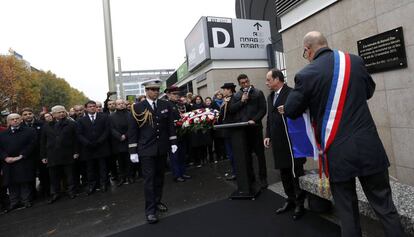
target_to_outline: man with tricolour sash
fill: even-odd
[[[295,75],[295,86],[284,106],[279,106],[279,111],[286,114],[290,118],[300,117],[308,109],[314,127],[316,138],[322,153],[325,174],[330,182],[330,186],[338,216],[341,219],[342,237],[355,237],[362,236],[359,218],[358,201],[356,193],[356,178],[357,176],[370,204],[383,224],[386,236],[405,236],[398,214],[393,202],[389,182],[388,168],[390,164],[369,109],[367,100],[371,98],[375,90],[375,83],[366,69],[361,57],[329,48],[326,38],[319,32],[309,32],[304,38],[304,50],[303,55],[310,63]]]

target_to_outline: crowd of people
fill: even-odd
[[[100,189],[104,193],[110,184],[109,177],[119,186],[130,183],[143,176],[144,181],[145,213],[148,223],[158,222],[157,212],[166,212],[168,208],[162,201],[162,193],[167,156],[175,182],[183,182],[191,178],[186,172],[187,164],[201,167],[207,163],[229,158],[232,168],[228,180],[238,179],[233,157],[232,134],[225,131],[193,132],[189,134],[178,134],[175,124],[182,114],[196,109],[209,108],[220,112],[218,124],[245,122],[251,125],[245,128],[247,159],[247,175],[250,182],[259,184],[262,189],[268,186],[264,149],[272,147],[275,168],[279,169],[284,190],[288,197],[284,205],[276,210],[277,215],[293,209],[293,219],[298,221],[304,213],[304,192],[300,189],[298,177],[304,174],[303,165],[306,157],[293,157],[291,146],[286,129],[285,118],[295,119],[307,111],[310,115],[320,153],[325,163],[324,170],[330,181],[330,186],[342,227],[342,236],[361,236],[358,207],[356,201],[355,178],[358,177],[370,203],[382,222],[387,236],[405,236],[392,199],[387,170],[389,163],[366,101],[371,98],[375,89],[375,84],[366,70],[360,57],[329,49],[326,38],[319,32],[310,32],[305,36],[303,57],[310,63],[295,76],[295,89],[286,85],[284,75],[280,70],[274,69],[267,72],[265,84],[272,91],[266,100],[263,92],[252,85],[247,75],[241,74],[236,78],[240,89],[232,82],[224,83],[214,96],[204,98],[190,93],[183,95],[179,88],[173,86],[166,89],[167,98],[160,99],[160,83],[152,82],[145,85],[146,94],[132,105],[122,100],[106,100],[103,107],[99,102],[89,101],[82,105],[76,105],[68,111],[61,105],[52,106],[50,113],[42,113],[39,121],[35,117],[32,109],[26,108],[7,116],[8,127],[0,134],[0,153],[3,184],[0,195],[7,212],[22,206],[31,207],[36,188],[35,176],[39,178],[40,183],[37,195],[50,194],[49,204],[59,200],[63,186],[70,198],[75,198],[83,186],[88,196]],[[259,181],[253,170],[253,157],[257,157]],[[261,121],[267,113],[267,122],[264,129]]]

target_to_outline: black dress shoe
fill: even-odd
[[[174,181],[177,182],[185,182],[186,180],[185,179],[181,177],[174,178]]]
[[[72,199],[73,199],[77,196],[74,194],[69,194],[69,198]]]
[[[116,185],[119,187],[123,185],[126,181],[125,179],[121,179]]]
[[[303,205],[298,205],[297,207],[296,205],[293,216],[293,220],[297,220],[301,218],[304,214],[305,213],[305,209]]]
[[[166,212],[168,211],[168,207],[164,204],[160,202],[161,203],[156,204],[156,207],[157,211],[162,212]]]
[[[52,204],[53,203],[59,199],[59,195],[55,194],[48,200],[48,204]]]
[[[34,205],[30,202],[28,202],[24,204],[24,207],[26,208],[30,208]]]
[[[182,178],[187,179],[191,179],[192,177],[190,175],[184,174],[183,173]]]
[[[148,220],[146,221],[150,224],[154,224],[158,222],[158,217],[157,219],[156,215],[152,214],[148,215],[147,215],[146,219]]]
[[[8,213],[14,210],[19,208],[19,205],[15,205],[11,206],[5,210],[5,213]]]
[[[102,185],[101,187],[101,191],[104,192],[106,192],[108,188],[107,189],[107,185]]]
[[[225,178],[225,179],[229,181],[231,181],[236,179],[236,175],[230,175]]]
[[[280,214],[290,210],[291,209],[295,207],[295,204],[291,202],[285,202],[285,204],[280,208],[276,210],[276,214]]]
[[[95,191],[95,189],[88,189],[87,193],[86,191],[87,196],[88,196],[92,195]]]

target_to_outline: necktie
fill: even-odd
[[[156,111],[157,109],[157,107],[155,101],[153,101],[153,110]]]
[[[94,115],[91,115],[91,121],[93,124],[95,120]]]
[[[274,96],[273,103],[274,107],[276,104],[276,103],[279,93],[276,93],[276,91]]]

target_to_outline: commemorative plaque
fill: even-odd
[[[407,60],[406,56],[403,32],[403,27],[398,27],[398,28],[369,37],[358,41],[358,54],[363,58],[366,67],[369,73],[373,73],[386,71],[403,68],[407,68]]]

